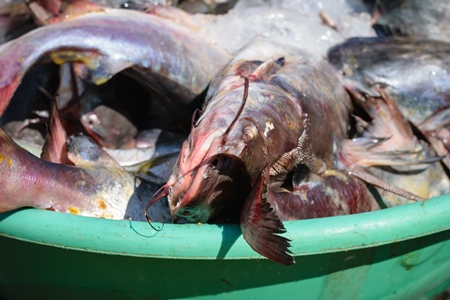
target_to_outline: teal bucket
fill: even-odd
[[[238,225],[165,224],[161,231],[155,231],[145,222],[99,219],[34,209],[26,209],[0,214],[0,299],[211,299],[325,299],[427,299],[445,290],[450,284],[450,194],[426,201],[383,210],[355,215],[285,222],[286,236],[292,240],[292,250],[297,264],[286,267],[261,257],[250,248],[242,237]],[[154,226],[163,226],[157,222]]]

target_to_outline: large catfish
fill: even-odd
[[[252,248],[264,256],[286,265],[294,263],[293,259],[288,253],[289,240],[276,234],[285,231],[281,220],[320,217],[369,211],[378,208],[377,204],[362,182],[343,173],[335,170],[335,153],[340,143],[346,138],[352,105],[340,79],[329,64],[322,60],[310,60],[310,56],[297,48],[261,40],[251,43],[236,56],[212,84],[207,96],[207,101],[188,138],[183,145],[179,159],[161,195],[168,195],[171,211],[175,218],[183,218],[190,222],[218,222],[225,216],[233,216],[240,221],[243,235]]]

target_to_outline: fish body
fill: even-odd
[[[287,253],[287,240],[275,234],[284,232],[279,215],[284,219],[298,219],[374,210],[378,207],[364,184],[338,172],[328,176],[336,164],[335,152],[339,144],[346,138],[352,105],[338,75],[326,61],[310,60],[310,56],[297,48],[260,40],[251,43],[234,58],[211,85],[204,108],[182,148],[179,159],[165,188],[174,218],[182,218],[190,222],[214,222],[225,216],[235,215],[239,218],[244,237],[256,252],[284,264],[292,264],[293,260]],[[359,187],[362,191],[359,197],[350,197],[348,192]],[[355,201],[368,201],[366,205],[349,205],[349,197]],[[318,192],[308,194],[308,188],[318,186]],[[332,176],[340,183],[333,186]],[[305,171],[297,172],[298,166],[302,166]],[[276,249],[274,254],[267,249]]]
[[[0,191],[0,212],[3,212],[24,207],[32,207],[85,216],[115,219],[129,218],[136,220],[145,221],[142,211],[149,198],[159,187],[155,184],[141,182],[133,175],[122,168],[97,145],[86,136],[78,136],[69,138],[68,144],[69,158],[74,165],[57,164],[40,159],[19,146],[6,134],[4,130],[0,128],[0,183],[2,187]],[[168,222],[172,220],[166,199],[158,203],[147,212],[153,220],[161,222]]]
[[[430,2],[417,0],[397,0],[393,1],[371,1],[376,3],[376,15],[375,19],[378,25],[382,26],[383,30],[389,33],[398,34],[411,37],[417,39],[430,39],[450,42],[450,27],[447,21],[450,16],[450,3],[445,0],[438,0]]]
[[[449,141],[438,135],[450,131],[450,90],[448,68],[450,67],[448,57],[450,45],[444,42],[425,40],[412,40],[408,38],[379,38],[377,39],[352,39],[331,49],[328,56],[330,61],[344,74],[344,84],[355,97],[355,101],[370,116],[368,125],[364,125],[363,136],[377,139],[384,138],[382,142],[371,145],[369,150],[362,154],[362,159],[368,161],[373,153],[397,153],[407,159],[398,165],[394,158],[374,166],[368,166],[371,173],[384,180],[426,199],[450,193],[450,182],[444,168],[439,160],[439,155],[446,167],[450,167]],[[406,198],[379,190],[386,205],[393,206],[411,202]],[[436,157],[435,162],[423,163],[427,158]],[[416,137],[415,132],[421,133]]]
[[[339,85],[339,80],[334,78],[329,65],[325,62],[312,64],[304,54],[296,48],[260,41],[251,44],[233,59],[210,88],[207,97],[207,102],[188,139],[183,145],[180,158],[168,183],[171,188],[169,197],[174,215],[187,217],[189,221],[205,222],[213,217],[220,210],[221,202],[226,202],[231,195],[239,195],[239,190],[244,190],[241,197],[245,197],[245,191],[233,177],[238,176],[245,177],[247,189],[254,184],[266,166],[272,166],[272,176],[284,176],[297,163],[304,161],[314,171],[325,170],[333,165],[333,149],[335,141],[345,138],[351,105],[350,100],[341,87],[335,89],[332,85]],[[200,217],[188,216],[187,208],[198,201],[207,203],[212,212],[202,212]],[[297,156],[293,152],[300,147],[306,148],[292,161],[287,155]],[[319,125],[328,120],[335,130],[331,131]],[[245,90],[244,77],[248,79],[248,98],[244,99]],[[231,174],[240,163],[244,169]],[[313,127],[319,131],[313,135],[307,130]],[[236,199],[236,207],[241,206],[244,199]],[[242,113],[238,111],[243,106]]]
[[[177,25],[173,21],[136,11],[115,9],[105,9],[105,11],[89,13],[71,20],[39,28],[14,40],[0,46],[0,64],[1,68],[0,93],[0,115],[2,114],[26,72],[40,60],[49,57],[56,63],[73,62],[82,62],[86,67],[80,71],[83,78],[97,84],[101,84],[120,71],[128,69],[128,74],[157,95],[170,106],[174,100],[179,106],[186,105],[205,89],[212,77],[228,60],[227,54],[204,41],[187,28]]]
[[[325,25],[317,25],[317,18],[298,18],[298,13],[281,9],[264,9],[249,18],[249,11],[228,14],[222,18],[205,18],[196,24],[196,17],[180,20],[185,27],[178,25],[168,17],[106,9],[100,13],[90,13],[71,20],[38,29],[12,42],[0,46],[0,63],[2,75],[0,82],[0,115],[7,105],[25,72],[46,55],[59,64],[67,62],[77,63],[75,70],[79,77],[99,85],[123,70],[170,107],[187,106],[206,88],[214,74],[227,63],[231,53],[236,55],[211,83],[201,114],[193,123],[191,134],[183,144],[178,161],[161,195],[168,195],[170,209],[174,218],[183,218],[190,222],[218,222],[226,219],[239,220],[244,237],[253,249],[264,256],[286,265],[294,263],[288,252],[289,240],[277,234],[284,232],[283,220],[320,217],[368,211],[379,208],[363,182],[351,175],[342,161],[341,148],[347,138],[353,106],[341,77],[329,63],[321,58],[323,49],[343,38]],[[87,203],[96,202],[98,190],[78,191]],[[300,23],[316,25],[313,33],[297,29]],[[255,39],[238,52],[243,43],[258,35],[269,36],[272,40]],[[92,185],[100,184],[101,189],[108,189],[108,181],[97,182],[99,176],[93,176]],[[9,154],[2,166],[6,168],[16,160]],[[53,173],[62,175],[72,172],[65,166]],[[227,27],[231,39],[226,38],[222,27],[213,25],[219,23]],[[39,167],[43,178],[47,178],[47,167]],[[312,54],[299,50],[303,46],[316,51]],[[47,192],[49,184],[45,183],[40,192]],[[81,177],[90,174],[84,166]],[[18,170],[15,174],[27,176],[27,172]],[[227,22],[234,19],[241,19],[241,23]],[[49,208],[43,199],[40,207]],[[53,192],[63,194],[60,187]],[[119,177],[127,175],[117,170]],[[211,25],[194,28],[199,24]]]
[[[381,85],[385,91],[393,100],[403,116],[409,121],[428,139],[437,155],[443,156],[443,162],[449,169],[450,165],[450,158],[449,153],[450,143],[447,138],[450,128],[450,76],[448,72],[450,65],[449,55],[450,51],[450,44],[445,42],[429,40],[420,40],[405,38],[355,38],[347,41],[330,49],[328,56],[329,61],[344,75],[344,84],[350,89],[369,97],[380,97],[377,87]]]
[[[1,161],[0,166],[2,191],[1,189],[1,212],[22,207],[29,206],[81,215],[120,219],[124,217],[128,202],[134,192],[134,180],[132,176],[115,164],[113,160],[101,153],[91,141],[81,141],[82,145],[77,146],[79,150],[72,149],[72,159],[78,161],[79,167],[53,163],[41,160],[20,147],[0,128],[1,147],[0,152]],[[87,160],[86,155],[97,154],[96,162]],[[72,146],[81,142],[73,141]]]
[[[394,98],[402,113],[407,119],[417,125],[434,114],[450,106],[450,88],[448,84],[450,76],[447,71],[450,66],[448,55],[450,51],[450,44],[443,42],[428,40],[414,40],[407,38],[353,38],[330,49],[328,55],[329,61],[344,74],[344,84],[345,84],[371,96],[380,96],[376,89],[377,84],[384,84],[389,90],[389,94]]]

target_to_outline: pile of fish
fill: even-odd
[[[20,15],[29,17],[27,22],[14,22],[13,0],[1,10],[6,24],[0,32],[4,43],[0,45],[0,142],[0,212],[28,206],[87,216],[164,222],[239,223],[245,240],[258,253],[285,266],[296,263],[290,252],[283,221],[368,212],[450,193],[450,87],[448,34],[446,28],[428,24],[434,10],[450,12],[445,0],[423,8],[419,1],[275,1],[182,1],[174,3],[185,9],[142,1],[128,2],[74,0],[70,1],[30,0]],[[412,13],[423,15],[418,25],[389,21]],[[37,157],[23,148],[33,149]]]

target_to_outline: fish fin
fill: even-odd
[[[408,150],[415,149],[415,145],[417,144],[417,139],[414,134],[410,124],[398,107],[395,100],[389,95],[388,87],[378,84],[375,89],[379,96],[362,95],[359,90],[346,86],[346,88],[352,97],[357,107],[365,111],[370,116],[371,120],[365,130],[373,136],[379,136],[390,137],[389,143],[382,144],[385,147],[391,147],[391,150],[398,146],[402,149],[408,148]]]
[[[68,164],[69,162],[67,155],[67,135],[65,130],[62,125],[59,113],[57,108],[56,99],[53,99],[51,106],[51,110],[47,133],[46,136],[45,143],[42,150],[41,157],[43,159],[50,162],[64,164]]]
[[[438,112],[429,117],[417,126],[422,132],[426,133],[430,133],[435,131],[441,128],[443,128],[447,127],[450,122],[450,107],[449,107]]]
[[[360,137],[350,140],[344,140],[338,153],[338,164],[342,169],[347,170],[349,174],[377,187],[400,196],[416,201],[420,201],[425,199],[402,189],[367,172],[361,167],[382,166],[402,166],[432,163],[442,160],[442,156],[435,156],[429,157],[427,153],[423,148],[414,134],[411,125],[404,117],[393,99],[388,92],[388,87],[380,84],[374,86],[379,95],[375,96],[364,94],[356,88],[349,86],[345,86],[354,101],[357,108],[362,108],[372,120],[367,124],[362,124],[363,133],[367,136]]]
[[[347,140],[342,143],[340,155],[343,162],[345,161],[348,167],[353,165],[357,165],[365,167],[376,166],[389,166],[410,165],[428,163],[433,163],[441,160],[443,158],[438,156],[432,157],[423,157],[423,149],[414,133],[410,123],[403,116],[395,102],[389,94],[386,87],[382,85],[377,85],[376,90],[380,96],[372,96],[364,95],[356,88],[345,86],[352,97],[357,107],[362,109],[373,119],[369,122],[365,122],[362,118],[356,118],[358,131],[365,136],[355,138],[351,140]]]
[[[383,180],[367,172],[360,168],[354,166],[348,169],[349,175],[353,176],[362,180],[367,183],[392,193],[406,198],[415,201],[422,201],[426,199],[402,189],[389,183],[389,182]]]
[[[253,250],[262,255],[274,261],[284,265],[293,265],[295,262],[288,247],[290,247],[290,240],[277,234],[286,232],[285,227],[267,200],[267,185],[266,181],[268,174],[268,170],[259,177],[245,203],[241,214],[240,225],[244,238]]]
[[[417,130],[424,135],[424,137],[430,144],[435,152],[443,157],[442,163],[445,165],[448,170],[450,170],[450,107],[443,110],[426,119],[426,120],[417,126]]]
[[[354,165],[365,167],[378,166],[397,166],[412,165],[434,163],[442,160],[443,156],[421,157],[422,151],[393,150],[391,151],[377,151],[373,149],[389,139],[390,138],[364,137],[356,138],[350,140],[344,140],[339,151],[339,161],[348,167]]]

